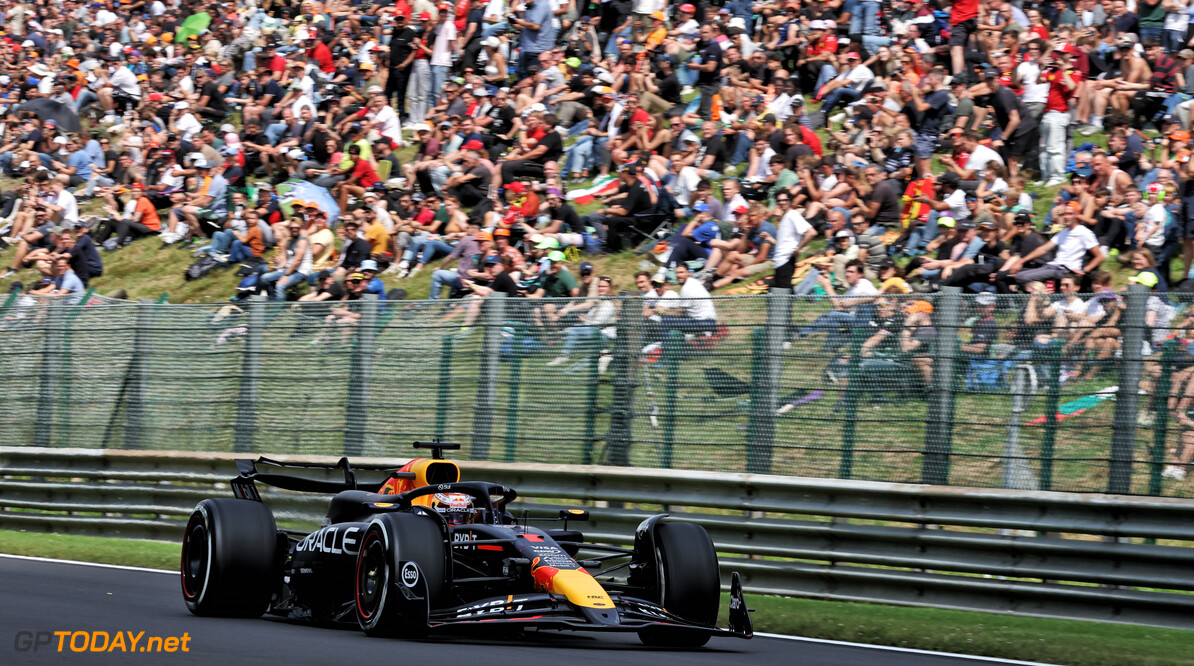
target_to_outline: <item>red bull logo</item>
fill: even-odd
[[[532,563],[531,573],[534,582],[535,590],[543,592],[554,593],[554,579],[561,571],[559,568],[540,565],[541,558],[535,557]]]

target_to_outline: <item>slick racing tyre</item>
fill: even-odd
[[[181,555],[182,590],[187,608],[196,616],[259,617],[268,609],[271,598],[281,581],[276,525],[270,509],[260,502],[240,499],[207,499],[198,504],[186,526]]]
[[[356,614],[359,626],[367,635],[387,637],[417,637],[426,634],[428,614],[444,596],[446,572],[446,553],[443,535],[435,518],[407,513],[388,513],[380,516],[372,523],[362,539],[356,567],[355,582]],[[412,601],[404,592],[421,589],[424,584],[426,592],[425,601]],[[410,564],[417,564],[417,572]],[[421,579],[420,586],[414,586]]]
[[[720,573],[713,543],[703,527],[691,523],[675,522],[660,522],[655,527],[655,549],[658,602],[664,609],[690,622],[712,627],[716,623],[720,598]],[[645,645],[675,647],[699,647],[708,642],[709,633],[701,630],[650,627],[637,632],[640,639]]]

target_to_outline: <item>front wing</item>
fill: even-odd
[[[650,627],[669,627],[679,629],[699,629],[715,636],[736,637],[750,639],[753,635],[753,629],[737,577],[735,573],[729,613],[729,629],[694,624],[649,601],[614,593],[610,595],[615,605],[614,610],[582,608],[571,605],[564,595],[549,593],[517,594],[491,598],[449,609],[432,612],[429,618],[429,628],[436,628],[496,625],[517,627],[591,631],[636,631]]]

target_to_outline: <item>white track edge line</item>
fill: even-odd
[[[177,571],[165,570],[132,566],[90,562],[62,559],[29,556],[0,553],[0,558],[4,558],[20,560],[46,562],[60,564],[67,564],[96,567],[123,570],[145,572],[164,574],[178,575]]]
[[[1056,666],[1050,664],[1001,658],[888,646],[805,637],[758,632],[753,635],[761,637],[869,649],[977,660],[1020,666]],[[162,574],[177,575],[175,571],[111,564],[0,553],[0,558],[95,567]]]
[[[824,644],[917,654],[984,661],[1021,666],[1057,666],[1052,664],[993,657],[899,647],[805,637],[756,632],[754,636],[787,640],[809,642]]]

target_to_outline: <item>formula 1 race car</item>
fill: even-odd
[[[400,469],[354,466],[345,458],[335,465],[286,463],[265,459],[236,461],[240,473],[231,483],[235,498],[202,500],[189,519],[182,546],[181,577],[184,600],[192,614],[207,616],[259,617],[265,613],[320,623],[355,623],[370,636],[416,637],[444,627],[483,626],[636,632],[643,643],[654,646],[699,647],[712,636],[751,637],[753,632],[738,573],[732,574],[728,629],[716,628],[720,595],[720,575],[714,545],[702,526],[665,520],[667,513],[646,518],[635,531],[633,549],[585,542],[581,532],[568,528],[568,522],[588,520],[588,511],[569,508],[546,520],[562,522],[562,529],[540,529],[527,524],[535,519],[517,518],[507,509],[518,494],[506,486],[484,482],[461,482],[459,466],[441,457],[444,449],[459,449],[459,444],[415,442],[415,448],[432,448],[432,458],[415,459]],[[257,482],[292,491],[334,493],[322,528],[309,534],[280,528],[255,487]],[[342,470],[343,482],[261,471],[259,467]],[[390,471],[381,484],[358,483],[358,470]]]

